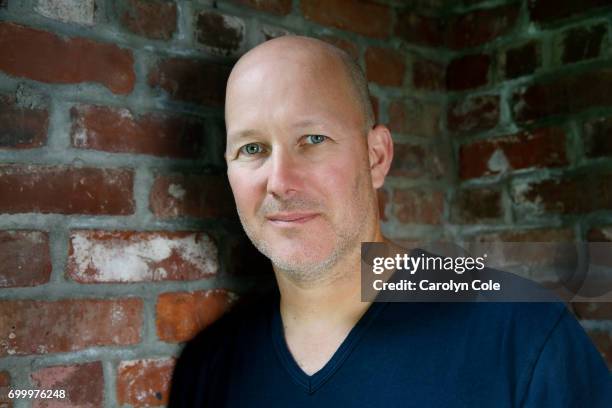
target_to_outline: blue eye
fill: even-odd
[[[319,144],[323,142],[328,137],[321,135],[308,135],[306,136],[307,142],[308,140],[310,144]]]
[[[245,145],[240,148],[240,152],[249,155],[254,155],[263,152],[263,148],[260,144],[256,143],[250,143]]]

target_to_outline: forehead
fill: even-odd
[[[272,123],[278,126],[288,126],[309,121],[341,122],[348,126],[360,123],[362,119],[357,98],[348,78],[347,72],[339,59],[323,54],[293,52],[284,53],[274,52],[260,54],[239,63],[230,77],[226,97],[226,122],[228,129],[228,135],[245,127],[262,126]]]

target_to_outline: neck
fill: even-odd
[[[284,323],[287,328],[298,326],[304,327],[326,325],[331,324],[352,327],[369,306],[369,302],[361,302],[361,243],[352,249],[337,263],[331,268],[326,275],[332,277],[310,285],[301,285],[289,279],[287,275],[275,269],[275,273],[281,297],[280,308]],[[375,231],[363,240],[365,242],[381,242],[385,241],[377,224]]]

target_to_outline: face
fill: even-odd
[[[293,274],[296,279],[315,280],[348,252],[358,247],[376,215],[374,192],[369,171],[367,139],[364,133],[364,118],[341,68],[332,61],[322,60],[316,66],[308,56],[283,54],[276,57],[267,56],[238,66],[229,81],[226,101],[227,149],[228,176],[234,195],[241,222],[247,234],[257,248],[270,258],[275,267]]]

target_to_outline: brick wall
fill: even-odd
[[[235,300],[272,283],[263,261],[243,237],[225,177],[223,106],[225,81],[235,59],[256,44],[286,33],[306,34],[336,44],[354,56],[366,69],[377,117],[391,128],[397,145],[390,177],[379,195],[384,232],[397,239],[486,236],[501,240],[612,240],[612,115],[610,25],[612,10],[601,0],[555,2],[548,0],[513,1],[337,0],[197,1],[129,0],[0,0],[0,383],[19,388],[64,388],[75,406],[89,401],[94,406],[162,406],[167,398],[168,379],[181,343],[223,313]],[[575,304],[575,311],[612,365],[611,304]],[[15,407],[30,406],[22,400]]]

